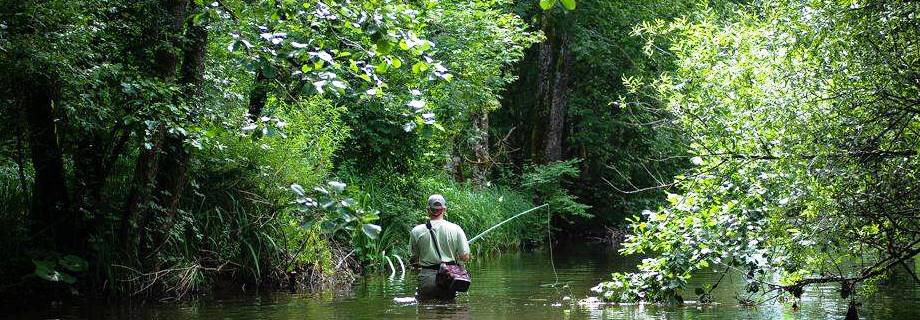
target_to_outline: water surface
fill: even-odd
[[[628,271],[635,265],[637,258],[619,256],[615,252],[600,246],[571,246],[555,249],[551,261],[549,251],[514,253],[475,260],[467,266],[473,276],[473,285],[468,293],[460,295],[455,303],[430,303],[398,302],[393,298],[409,298],[415,293],[415,273],[369,276],[358,280],[350,290],[298,294],[276,293],[231,297],[206,297],[178,304],[107,304],[103,303],[61,304],[19,314],[16,318],[59,319],[362,319],[385,318],[415,319],[718,319],[842,319],[846,311],[846,301],[841,299],[835,286],[823,286],[810,289],[804,294],[800,310],[794,312],[790,302],[771,301],[754,308],[739,306],[734,297],[743,284],[739,277],[727,277],[714,293],[717,304],[707,306],[603,305],[577,303],[591,294],[589,288],[606,279],[612,271]],[[861,319],[920,319],[920,288],[905,274],[894,278],[860,309]],[[695,277],[690,288],[714,281],[718,273],[703,273]]]

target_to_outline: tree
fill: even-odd
[[[916,195],[918,126],[916,104],[920,89],[915,76],[920,67],[916,39],[920,29],[913,18],[920,8],[916,3],[764,1],[738,7],[727,21],[710,12],[668,22],[646,23],[637,31],[648,38],[650,48],[661,38],[671,43],[667,52],[676,56],[677,68],[636,89],[655,90],[689,140],[683,157],[696,166],[673,180],[675,194],[668,194],[668,204],[656,210],[648,210],[631,222],[631,234],[622,252],[653,255],[639,264],[639,273],[614,273],[613,280],[596,287],[610,300],[674,301],[694,272],[712,267],[743,274],[749,283],[746,299],[769,292],[785,292],[798,299],[806,286],[822,283],[838,284],[843,298],[850,298],[853,315],[861,292],[868,293],[872,283],[920,252],[917,214],[920,200]]]

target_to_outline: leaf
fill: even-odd
[[[243,243],[248,247],[253,262],[254,270],[254,275],[256,279],[259,279],[261,273],[260,269],[260,265],[257,253],[253,246],[247,241],[243,239]]]
[[[292,191],[298,195],[299,196],[305,196],[305,191],[303,187],[298,184],[292,184],[290,187]]]
[[[72,284],[76,283],[76,278],[73,276],[69,274],[61,272],[58,272],[58,276],[60,280],[60,281],[64,282],[68,284]]]
[[[540,4],[539,2],[540,7],[544,10],[548,10],[552,8],[555,5],[556,1],[557,0],[540,0]]]
[[[82,272],[88,270],[88,262],[80,257],[72,255],[67,255],[62,257],[58,260],[59,264],[65,268],[70,271],[77,272]]]
[[[337,192],[341,192],[345,190],[346,184],[338,181],[329,181],[327,184],[335,191]]]
[[[576,4],[575,0],[560,0],[560,1],[562,5],[565,9],[570,11],[575,9],[576,5]]]
[[[321,223],[320,227],[322,232],[328,234],[333,232],[337,229],[338,225],[333,221],[330,220],[326,220]]]
[[[380,73],[385,73],[388,71],[389,65],[385,62],[380,62],[382,63],[378,63],[375,67],[375,72]]]
[[[372,239],[377,239],[382,229],[380,226],[373,224],[364,224],[362,229],[367,236]]]
[[[59,273],[53,268],[57,265],[52,261],[40,260],[31,260],[35,266],[34,274],[40,278],[50,281],[55,281],[55,282],[60,280]]]
[[[267,62],[263,64],[262,71],[265,78],[271,79],[275,78],[277,75],[277,69],[269,63]]]
[[[380,40],[376,42],[377,49],[377,53],[378,52],[382,54],[386,54],[390,53],[393,46],[392,46],[391,42],[386,39],[380,39]]]
[[[420,61],[412,65],[412,72],[415,73],[419,73],[425,71],[427,71],[429,67],[428,64],[422,61]]]

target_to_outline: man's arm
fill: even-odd
[[[414,236],[414,235],[410,230],[410,257],[409,261],[411,266],[418,268],[419,266],[419,254],[418,250],[417,241]]]
[[[464,231],[460,228],[457,247],[459,250],[457,257],[460,260],[465,262],[471,259],[470,253],[470,249],[468,241]]]

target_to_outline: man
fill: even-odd
[[[459,261],[468,261],[470,257],[470,248],[465,234],[461,227],[444,219],[447,207],[444,197],[438,194],[429,196],[427,210],[432,231],[435,235],[438,248],[440,252],[440,258],[431,237],[427,224],[419,224],[410,231],[410,243],[412,256],[411,260],[413,264],[420,267],[418,278],[419,282],[418,293],[419,299],[453,299],[456,295],[456,291],[438,287],[436,283],[436,276],[441,262],[452,263]]]

